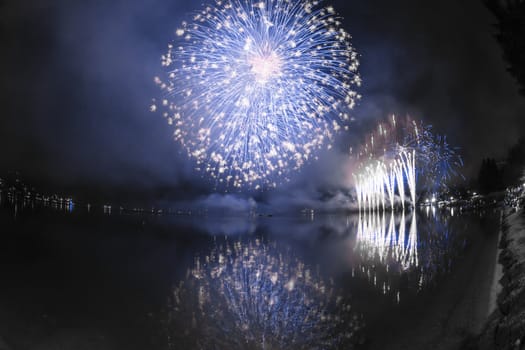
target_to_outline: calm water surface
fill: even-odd
[[[1,235],[0,252],[0,336],[14,349],[98,349],[257,348],[453,349],[458,347],[464,337],[479,330],[488,312],[489,296],[494,272],[499,220],[498,211],[462,213],[429,209],[402,215],[368,213],[364,215],[309,215],[262,217],[238,216],[159,216],[88,213],[84,210],[60,211],[37,207],[21,209],[4,204],[0,212]]]

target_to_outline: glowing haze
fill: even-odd
[[[175,32],[176,38],[162,57],[162,64],[167,72],[166,78],[156,77],[155,81],[164,92],[164,97],[151,106],[152,111],[160,110],[170,125],[174,126],[174,137],[197,165],[197,169],[209,174],[219,186],[252,187],[256,189],[272,186],[287,178],[287,173],[300,168],[306,162],[316,158],[316,151],[325,146],[330,148],[334,136],[338,131],[347,129],[351,118],[349,113],[360,96],[352,89],[360,84],[357,55],[350,42],[351,37],[341,26],[341,21],[332,7],[323,7],[320,1],[267,0],[257,2],[249,0],[217,1],[194,14],[190,22],[184,22]]]

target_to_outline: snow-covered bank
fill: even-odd
[[[484,330],[474,344],[470,344],[466,348],[479,349],[525,349],[525,209],[516,210],[507,208],[502,225],[502,235],[500,243],[501,251],[499,259],[503,266],[502,289],[497,299],[497,309],[491,316]]]
[[[496,261],[493,274],[493,280],[490,292],[489,303],[489,309],[487,317],[490,317],[492,313],[496,311],[498,306],[497,303],[497,298],[501,291],[501,286],[500,281],[503,276],[503,268],[501,263],[498,263],[502,250],[500,246],[496,252],[494,259]],[[500,229],[498,235],[498,242],[501,242],[502,236],[503,210],[500,216]]]

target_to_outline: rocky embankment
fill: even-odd
[[[497,300],[497,310],[492,314],[480,336],[465,348],[470,349],[525,349],[525,208],[518,211],[508,209],[505,213],[502,225],[502,234],[500,244],[501,251],[499,260],[503,267],[503,277],[500,281],[502,288]]]

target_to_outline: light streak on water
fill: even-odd
[[[360,214],[357,227],[356,246],[355,250],[362,254],[362,258],[367,261],[371,260],[377,257],[381,263],[387,264],[396,263],[400,268],[402,272],[419,266],[417,244],[418,237],[416,213],[413,211],[408,217],[409,224],[407,226],[407,215],[403,212],[396,218],[394,212],[387,213],[383,212],[382,213],[376,212]]]

